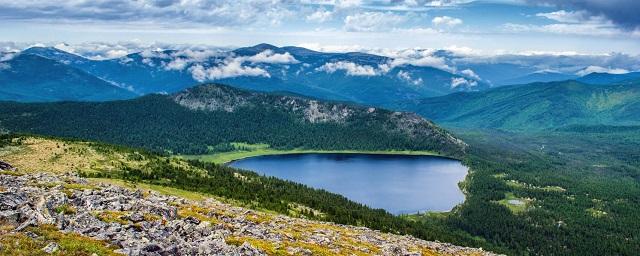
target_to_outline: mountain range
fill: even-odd
[[[21,54],[10,60],[1,63],[0,74],[0,100],[8,100],[29,102],[34,101],[63,101],[67,100],[84,101],[107,100],[126,99],[138,96],[133,93],[79,69],[67,65],[61,62],[37,55],[25,53]]]
[[[479,92],[462,92],[440,97],[429,98],[413,101],[398,102],[392,107],[403,110],[415,112],[438,123],[456,127],[488,128],[509,130],[532,131],[546,130],[578,125],[583,126],[599,126],[603,125],[618,126],[631,126],[640,125],[640,81],[602,85],[587,84],[577,81],[563,81],[546,83],[534,83],[526,85],[506,86]]]
[[[439,68],[402,59],[357,52],[339,53],[325,53],[294,46],[278,47],[266,43],[228,51],[203,51],[181,50],[143,51],[112,59],[100,60],[90,59],[52,47],[32,47],[15,54],[15,58],[0,62],[0,100],[9,100],[29,102],[42,102],[72,100],[81,101],[103,101],[117,99],[127,99],[152,93],[174,93],[206,81],[222,83],[241,88],[267,92],[285,91],[322,99],[345,101],[371,105],[381,105],[400,100],[416,100],[421,98],[443,96],[451,93],[488,90],[493,86],[557,81],[575,79],[586,83],[603,84],[618,82],[640,77],[639,72],[623,74],[592,73],[583,77],[554,71],[537,71],[532,67],[507,63],[480,63],[459,65],[458,71]],[[452,53],[445,51],[437,51],[434,56],[450,57]]]

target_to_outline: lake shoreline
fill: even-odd
[[[241,160],[254,157],[273,155],[311,154],[348,154],[371,155],[395,155],[418,156],[432,156],[455,160],[462,160],[449,156],[443,155],[439,153],[431,151],[419,151],[397,150],[378,151],[358,150],[324,150],[302,149],[284,150],[276,149],[272,149],[263,149],[252,151],[237,151],[200,155],[181,155],[176,157],[191,160],[197,160],[219,164],[223,164],[227,165],[235,161]]]

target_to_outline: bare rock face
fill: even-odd
[[[212,199],[193,201],[182,198],[99,183],[94,185],[72,174],[58,174],[37,173],[16,175],[0,174],[0,185],[5,191],[0,194],[0,221],[12,224],[16,227],[14,232],[24,232],[29,237],[37,237],[23,230],[27,227],[53,223],[62,232],[72,232],[96,239],[105,240],[119,248],[114,252],[126,255],[264,255],[277,252],[294,255],[314,255],[320,252],[316,248],[336,254],[399,255],[421,255],[425,252],[450,255],[493,255],[481,249],[464,248],[444,243],[424,241],[408,236],[398,236],[364,228],[293,218],[285,216],[258,212],[228,205]],[[60,249],[57,243],[49,243],[42,251],[49,254],[54,254]],[[64,188],[68,184],[75,189]]]

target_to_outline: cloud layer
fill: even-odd
[[[638,15],[638,10],[640,10],[640,1],[634,0],[528,0],[529,3],[536,4],[542,4],[553,5],[562,8],[567,8],[584,11],[593,16],[603,16],[624,28],[628,30],[634,30],[640,28],[640,15]]]

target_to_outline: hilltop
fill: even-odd
[[[299,96],[253,92],[217,84],[200,85],[172,95],[151,95],[131,100],[98,103],[74,102],[30,104],[6,102],[0,103],[0,127],[8,131],[32,133],[94,140],[145,148],[152,151],[186,154],[203,154],[228,148],[231,143],[267,144],[276,149],[357,150],[398,150],[429,151],[446,156],[457,157],[463,156],[468,145],[431,122],[415,114],[335,102],[328,102]]]

